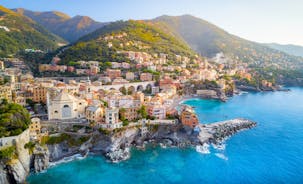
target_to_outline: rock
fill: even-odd
[[[5,164],[0,163],[0,183],[3,184],[9,184],[10,183],[8,179],[8,174],[6,169],[4,168],[6,167]]]
[[[28,174],[29,166],[28,168],[24,168],[22,164],[19,159],[15,159],[10,161],[10,164],[7,165],[7,174],[9,178],[10,183],[23,183],[25,181]]]
[[[36,146],[32,156],[33,158],[33,168],[32,168],[34,172],[40,172],[48,168],[49,164],[49,152],[47,148],[48,147]]]
[[[113,162],[116,162],[114,163],[119,162],[125,160],[126,160],[130,157],[130,153],[129,148],[124,148],[126,149],[120,149],[110,152],[106,154],[106,157]]]

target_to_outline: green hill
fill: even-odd
[[[56,11],[44,12],[35,12],[28,10],[20,8],[18,9],[14,9],[14,11],[22,15],[24,15],[30,18],[46,28],[46,29],[70,42],[73,42],[77,40],[81,37],[92,32],[101,27],[105,25],[105,23],[102,23],[95,21],[89,17],[85,16],[80,16],[70,17],[67,15],[61,12]]]
[[[162,16],[152,20],[159,28],[183,40],[192,48],[201,55],[209,57],[214,57],[217,53],[221,52],[235,60],[247,63],[253,67],[265,67],[288,68],[292,69],[303,67],[303,58],[292,56],[280,51],[270,48],[258,43],[249,41],[230,34],[222,29],[208,22],[190,15],[184,15],[182,16]]]
[[[49,32],[45,29],[30,19],[14,12],[0,5],[0,57],[4,57],[15,54],[20,51],[28,48],[39,49],[44,51],[48,50],[52,50],[58,47],[58,43],[63,41],[63,40]]]
[[[60,55],[60,57],[64,63],[71,61],[83,60],[112,61],[125,61],[125,58],[121,55],[117,54],[117,51],[135,51],[146,52],[150,54],[157,54],[161,53],[168,54],[168,58],[171,59],[177,54],[187,56],[192,58],[195,54],[186,44],[170,35],[155,27],[152,23],[148,23],[141,21],[134,21],[120,21],[109,24],[99,29],[92,33],[80,38],[78,42],[65,49]],[[106,36],[113,36],[113,40],[107,41],[103,38]],[[114,36],[125,34],[128,36],[117,38]],[[110,48],[108,45],[109,41],[112,45]]]

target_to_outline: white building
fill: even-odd
[[[68,119],[81,118],[85,116],[85,107],[87,106],[87,102],[83,99],[79,99],[67,93],[66,90],[64,90],[53,98],[51,98],[48,92],[47,97],[48,117],[49,120],[56,119],[63,120]]]
[[[113,129],[120,128],[122,127],[122,123],[119,119],[119,109],[117,108],[107,108],[105,111],[105,124],[101,124],[101,127],[107,129]]]

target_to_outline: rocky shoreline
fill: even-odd
[[[50,162],[54,162],[76,154],[86,155],[87,153],[100,154],[104,156],[109,160],[113,162],[119,162],[130,158],[130,149],[133,147],[144,148],[146,143],[151,143],[168,147],[178,147],[182,148],[187,147],[203,146],[206,142],[208,144],[212,143],[215,144],[220,142],[230,136],[242,130],[249,129],[256,126],[255,122],[246,119],[240,119],[236,119],[205,125],[201,124],[193,129],[182,124],[168,125],[152,125],[148,127],[148,131],[142,136],[142,129],[139,127],[128,128],[115,133],[112,133],[108,135],[95,131],[91,139],[77,148],[76,147],[70,148],[65,142],[54,145],[49,145],[48,148],[50,153],[49,158]]]
[[[216,144],[239,131],[252,128],[256,126],[255,122],[245,119],[239,119],[241,118],[209,124],[200,124],[194,128],[192,128],[182,125],[181,123],[161,125],[155,125],[135,126],[108,133],[94,131],[89,140],[78,146],[71,146],[65,141],[57,144],[40,146],[36,146],[31,155],[28,155],[29,166],[26,168],[19,164],[7,166],[2,164],[3,168],[0,175],[0,183],[6,184],[9,183],[23,183],[29,173],[38,173],[50,167],[54,163],[71,156],[78,154],[85,156],[89,153],[102,155],[112,162],[119,162],[130,158],[130,149],[133,147],[144,148],[147,143],[151,143],[165,147],[179,147],[181,148],[202,146],[206,144]]]

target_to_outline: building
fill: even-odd
[[[138,110],[141,108],[139,107],[131,107],[127,108],[124,108],[120,109],[120,112],[121,116],[122,116],[129,121],[133,121],[138,119],[140,118],[139,115]]]
[[[128,84],[129,82],[129,81],[124,79],[120,77],[117,78],[116,78],[112,81],[112,85],[121,84]]]
[[[140,76],[140,80],[143,81],[152,81],[152,79],[153,77],[151,73],[141,73]]]
[[[41,84],[40,86],[34,87],[33,90],[33,101],[36,102],[41,102],[46,103],[47,89],[47,88],[42,86]]]
[[[105,113],[105,123],[101,124],[101,127],[107,129],[113,129],[120,128],[122,127],[122,123],[119,119],[119,109],[117,108],[106,108]]]
[[[166,108],[164,106],[160,105],[151,105],[147,107],[148,114],[149,116],[154,117],[157,119],[165,119],[166,117]]]
[[[121,70],[119,70],[107,69],[106,72],[108,77],[112,80],[116,78],[121,77]]]
[[[131,81],[135,79],[135,76],[133,72],[127,72],[126,75],[126,80],[127,80]]]
[[[0,101],[3,99],[7,99],[10,103],[12,100],[12,93],[11,86],[6,85],[4,86],[0,86]]]
[[[151,94],[155,95],[156,94],[160,92],[160,90],[159,86],[153,86],[151,90]]]
[[[96,123],[101,121],[103,117],[104,114],[103,109],[99,108],[101,107],[95,106],[88,106],[86,109],[85,116],[86,114],[86,119],[90,122],[96,122]]]
[[[0,61],[0,70],[4,70],[5,69],[4,62],[2,61]]]
[[[181,112],[181,120],[182,124],[193,128],[197,125],[198,125],[199,121],[197,116],[192,108],[188,106],[183,106]]]
[[[63,90],[56,96],[52,98],[49,94],[48,92],[47,97],[48,117],[49,120],[56,119],[61,120],[79,118],[83,118],[85,115],[85,109],[87,105],[88,104],[86,100],[77,98],[71,95],[65,90]]]
[[[30,140],[35,141],[41,141],[41,139],[43,136],[47,136],[48,134],[48,132],[47,131],[43,132],[42,133],[41,128],[40,119],[38,118],[32,118],[31,120],[31,124],[29,125],[30,139]]]

